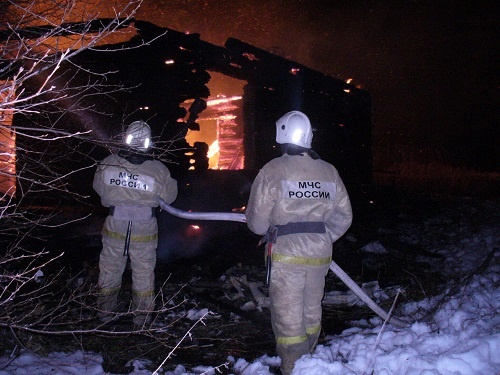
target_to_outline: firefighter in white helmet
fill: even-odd
[[[102,205],[110,208],[109,215],[106,217],[102,232],[103,247],[100,256],[99,267],[100,271],[98,283],[99,290],[98,301],[98,315],[104,322],[113,319],[118,304],[118,294],[121,288],[122,276],[129,258],[132,271],[132,305],[134,312],[133,322],[137,326],[142,326],[151,320],[151,313],[154,307],[154,273],[156,262],[156,250],[158,242],[158,227],[155,213],[159,197],[171,204],[177,198],[177,181],[172,178],[168,168],[161,162],[152,158],[151,129],[145,121],[135,121],[129,125],[123,140],[126,147],[117,154],[111,154],[99,163],[94,177],[93,188],[100,195]]]
[[[324,161],[311,149],[312,129],[308,117],[300,111],[290,111],[276,121],[276,142],[281,145],[283,155],[268,162],[259,172],[253,183],[245,214],[248,226],[255,234],[266,235],[267,247],[271,246],[271,263],[269,291],[272,325],[276,341],[277,352],[281,359],[281,370],[284,375],[292,373],[295,361],[303,355],[313,351],[320,335],[322,311],[321,303],[324,293],[325,279],[332,257],[332,244],[346,232],[352,223],[352,209],[347,191],[335,167]]]

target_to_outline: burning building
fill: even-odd
[[[334,164],[339,170],[352,190],[369,183],[371,176],[371,102],[369,94],[353,85],[233,38],[229,38],[223,47],[204,42],[198,34],[188,34],[161,27],[142,21],[134,21],[138,34],[128,42],[119,46],[118,51],[106,54],[90,51],[78,57],[88,61],[98,61],[103,69],[118,71],[114,78],[132,88],[128,94],[119,98],[119,109],[127,108],[130,112],[127,122],[139,117],[148,121],[162,141],[176,140],[180,152],[176,153],[179,170],[193,170],[194,143],[206,143],[209,160],[208,168],[216,170],[257,170],[277,154],[275,147],[275,120],[289,110],[301,110],[309,116],[315,129],[313,146],[322,158]],[[123,117],[116,117],[122,122],[106,126],[123,126]]]
[[[227,211],[244,207],[253,177],[262,166],[279,153],[275,143],[275,120],[290,110],[300,110],[308,115],[315,130],[313,147],[320,156],[337,167],[355,203],[371,183],[371,100],[367,92],[348,83],[230,37],[222,47],[203,41],[198,34],[190,34],[156,26],[148,22],[135,20],[133,24],[137,32],[128,40],[112,45],[106,45],[82,52],[70,63],[60,67],[69,71],[75,85],[87,83],[86,69],[70,72],[75,67],[90,67],[94,74],[115,72],[107,78],[107,82],[128,88],[97,99],[91,94],[79,100],[93,110],[58,118],[59,123],[66,121],[73,131],[91,130],[105,142],[117,136],[127,124],[139,119],[147,121],[157,136],[154,141],[163,153],[161,159],[171,161],[168,166],[179,183],[180,191],[176,206],[182,209]],[[75,189],[83,189],[83,193],[91,195],[92,170],[82,168],[81,173],[73,173]],[[90,147],[93,160],[99,160],[108,149],[101,150],[101,154]],[[175,224],[163,223],[159,222],[163,229]],[[14,118],[14,122],[23,120]]]

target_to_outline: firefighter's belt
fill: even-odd
[[[324,222],[292,222],[284,225],[271,226],[264,237],[260,242],[272,243],[276,243],[276,238],[280,236],[292,234],[307,233],[326,233],[326,227]]]
[[[118,220],[135,221],[144,221],[156,216],[156,207],[133,205],[130,206],[126,205],[121,205],[119,206],[110,206],[109,215],[113,217]]]

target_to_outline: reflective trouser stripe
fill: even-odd
[[[320,258],[310,258],[293,256],[276,253],[272,253],[272,259],[273,261],[285,263],[298,265],[317,266],[327,265],[331,263],[332,257]]]
[[[291,345],[301,343],[309,340],[307,334],[308,335],[312,335],[316,334],[320,331],[321,327],[321,325],[311,327],[307,327],[306,330],[307,335],[293,336],[291,337],[277,337],[276,340],[278,344],[287,345]]]
[[[99,295],[102,296],[107,296],[112,295],[120,291],[120,288],[103,288],[99,289]]]
[[[309,335],[313,335],[317,334],[320,330],[321,329],[321,325],[315,325],[317,326],[306,327],[306,333]]]
[[[144,235],[140,236],[132,235],[129,239],[133,242],[148,242],[152,241],[157,240],[158,236],[158,234],[151,234],[149,235]],[[114,239],[125,240],[126,236],[125,234],[109,231],[108,229],[104,228],[103,227],[103,232],[102,230],[103,235]]]
[[[286,345],[292,345],[302,343],[308,341],[308,339],[307,335],[299,335],[301,336],[284,337],[282,336],[276,337],[276,340],[277,344]]]
[[[150,297],[154,296],[154,292],[153,290],[140,292],[134,290],[132,291],[134,295],[140,298]]]

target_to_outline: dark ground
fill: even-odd
[[[128,334],[116,336],[88,334],[61,337],[43,336],[30,339],[32,349],[45,352],[83,349],[103,353],[105,371],[116,373],[128,373],[132,368],[125,365],[136,358],[150,359],[152,368],[160,363],[173,351],[164,368],[173,369],[177,364],[214,366],[224,363],[228,356],[250,360],[266,354],[274,355],[274,339],[271,331],[269,309],[265,307],[242,310],[242,306],[252,302],[252,294],[245,290],[239,292],[228,282],[231,278],[260,284],[263,294],[264,266],[263,248],[255,248],[259,238],[251,233],[244,224],[236,224],[228,231],[213,231],[218,234],[198,242],[200,254],[188,257],[175,257],[158,263],[156,271],[157,290],[161,291],[167,307],[157,318],[156,333],[151,335]],[[467,229],[481,221],[490,221],[498,218],[484,199],[473,199],[390,192],[375,195],[376,199],[358,214],[349,232],[334,245],[334,260],[359,284],[376,280],[384,291],[398,286],[405,290],[403,301],[416,300],[439,293],[446,282],[439,273],[442,262],[433,243],[417,243],[409,238],[406,232],[410,223],[416,228],[434,217],[446,217],[457,230]],[[71,226],[55,230],[45,243],[46,248],[55,253],[65,251],[64,255],[54,269],[64,265],[70,274],[85,276],[85,284],[90,288],[95,285],[98,273],[97,267],[100,248],[100,228],[102,217],[94,216]],[[339,333],[350,325],[351,321],[376,316],[368,307],[356,304],[352,306],[342,305],[325,305],[321,343],[326,342],[327,336]],[[348,290],[331,271],[327,277],[327,291]],[[130,301],[130,270],[126,270],[120,299],[126,304]],[[185,317],[190,312],[211,311],[202,323]],[[131,323],[125,319],[110,327],[111,331],[130,331]],[[380,244],[386,251],[381,254],[363,251],[366,244]],[[11,338],[4,341],[2,351],[7,350],[13,342]],[[388,311],[392,302],[392,298],[381,304]],[[426,226],[424,230],[441,230],[438,225],[433,228]],[[27,340],[27,335],[19,334],[18,339]],[[210,226],[201,223],[203,230],[210,230]],[[433,238],[432,233],[425,233],[425,238]],[[473,221],[469,212],[475,212]],[[92,327],[83,322],[82,327]]]

